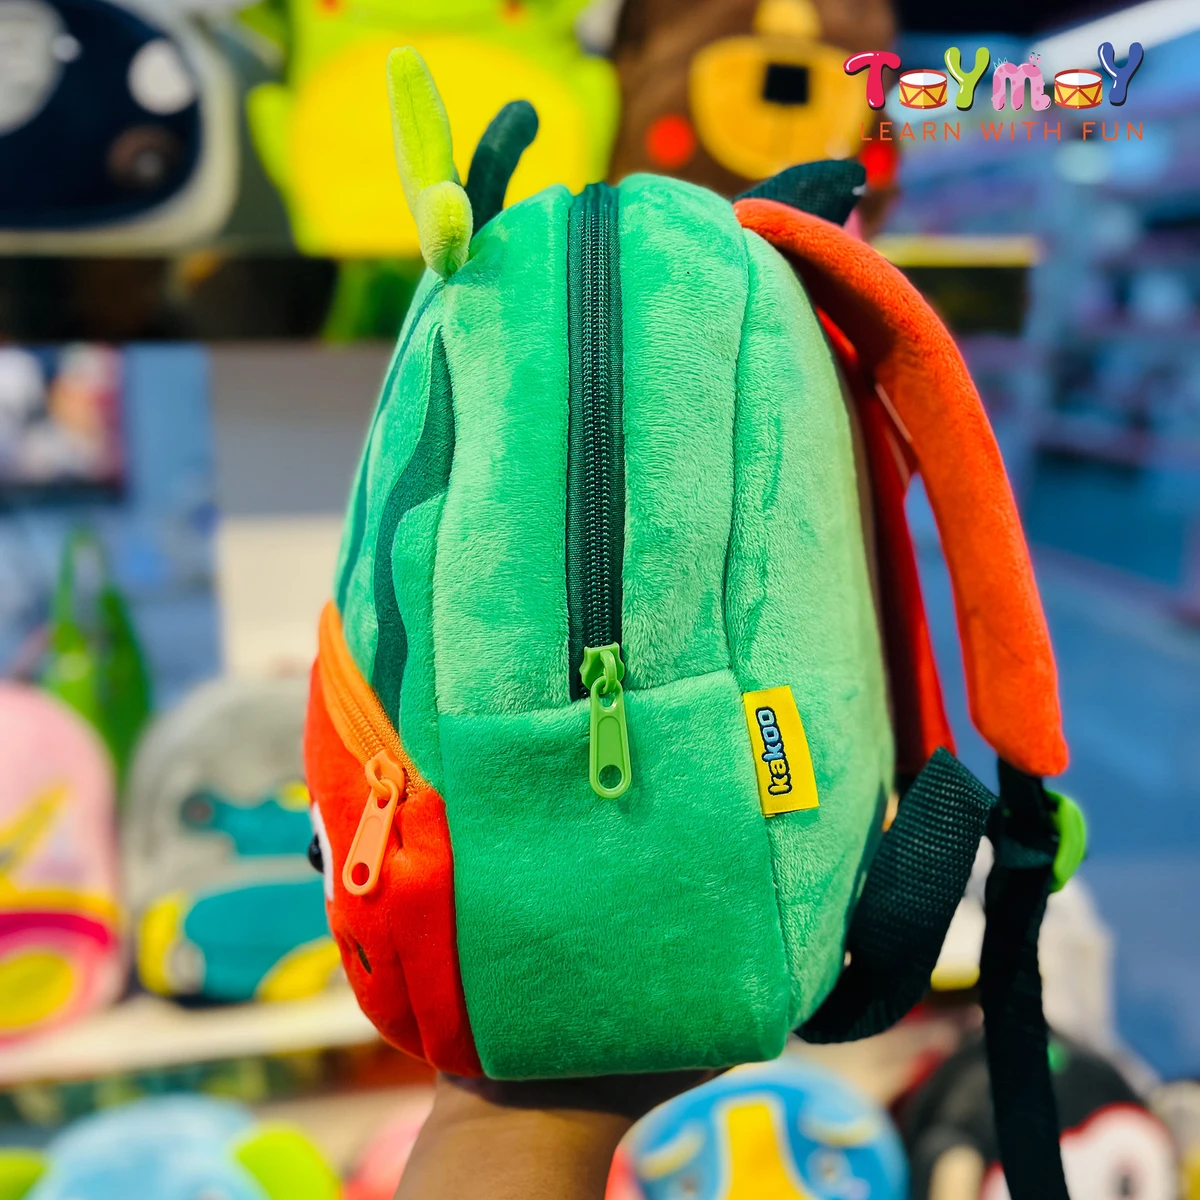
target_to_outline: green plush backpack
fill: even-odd
[[[431,80],[411,50],[389,60],[400,169],[429,264],[388,373],[352,497],[332,603],[323,616],[305,746],[331,926],[363,1008],[390,1040],[450,1071],[516,1079],[714,1067],[775,1057],[794,1028],[823,1041],[878,1031],[920,999],[996,799],[944,750],[929,685],[896,679],[897,664],[928,647],[917,593],[895,549],[896,510],[881,509],[873,437],[850,382],[851,350],[840,370],[808,290],[844,331],[864,306],[863,262],[900,293],[875,304],[886,315],[917,303],[920,320],[942,328],[899,275],[834,224],[780,202],[783,195],[847,215],[856,165],[792,172],[737,206],[694,185],[643,175],[573,194],[556,186],[501,212],[507,176],[537,127],[529,106],[509,106],[483,138],[464,191],[454,174],[448,129]],[[874,308],[853,368],[893,383],[896,429],[936,402],[963,406],[951,435],[970,445],[928,482],[937,509],[944,479],[981,464],[968,492],[987,501],[966,553],[956,516],[942,530],[961,564],[992,557],[1011,578],[967,648],[972,685],[982,696],[1005,669],[1024,702],[980,703],[975,717],[1006,758],[1014,803],[1034,806],[1025,874],[1043,905],[1057,849],[1056,804],[1037,776],[1062,768],[1052,659],[1010,494],[982,410],[962,368],[930,399],[892,368],[923,359],[878,352]],[[1024,661],[998,662],[1015,622],[1025,621]],[[960,612],[995,583],[985,574],[959,586]],[[892,709],[904,701],[902,721],[908,733],[898,774]],[[1026,946],[1037,927],[1031,913],[1006,945]],[[938,441],[915,419],[912,445]],[[898,817],[884,834],[889,805],[903,791]],[[772,245],[792,236],[791,262]]]

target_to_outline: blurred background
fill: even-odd
[[[299,742],[318,611],[329,593],[345,497],[386,364],[422,265],[394,166],[382,63],[392,45],[416,44],[445,95],[462,174],[485,124],[508,99],[532,100],[542,129],[511,182],[509,204],[557,181],[572,187],[649,169],[734,195],[793,162],[858,156],[868,171],[853,227],[910,277],[954,332],[997,430],[1023,514],[1056,647],[1072,764],[1061,784],[1089,814],[1091,852],[1078,880],[1055,900],[1042,941],[1048,1011],[1063,1048],[1108,1078],[1083,1072],[1076,1127],[1116,1104],[1144,1113],[1146,1128],[1104,1135],[1138,1170],[1103,1168],[1078,1196],[1200,1196],[1200,670],[1200,9],[1195,0],[965,5],[924,0],[259,0],[0,0],[0,1197],[36,1196],[48,1163],[63,1163],[77,1199],[146,1193],[97,1189],[71,1132],[99,1120],[137,1156],[199,1134],[221,1180],[204,1196],[282,1196],[233,1153],[267,1120],[290,1120],[294,1141],[272,1152],[308,1162],[316,1196],[389,1197],[429,1102],[427,1070],[379,1042],[342,981],[314,872]],[[999,1197],[986,1143],[963,1176],[920,1165],[978,1028],[974,989],[982,919],[974,883],[955,922],[927,1003],[892,1035],[846,1050],[792,1047],[772,1087],[878,1117],[878,1162],[839,1161],[820,1196]],[[995,765],[968,722],[950,590],[932,519],[918,485],[908,507],[960,757],[989,782]],[[944,72],[947,46],[989,57],[972,110],[905,107],[890,70],[884,110],[867,107],[864,77],[841,72],[848,54],[892,48],[907,69]],[[688,1111],[641,1130],[614,1171],[613,1196],[717,1197],[719,1183],[642,1168]],[[1056,103],[1045,111],[996,113],[990,101],[993,66],[1033,56]],[[1096,49],[1107,40],[1122,64],[1138,42],[1145,56],[1118,107]],[[1090,110],[1055,91],[1056,72],[1092,73],[1108,98]],[[885,1170],[892,1143],[912,1166]],[[1017,117],[990,138],[979,125]]]

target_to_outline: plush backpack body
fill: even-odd
[[[1065,1200],[1037,970],[1037,932],[1048,891],[1076,866],[1083,847],[1079,811],[1041,784],[1066,764],[1050,645],[1012,495],[980,399],[944,326],[897,271],[841,228],[863,170],[840,162],[790,169],[732,205],[692,185],[642,175],[575,195],[554,187],[501,212],[506,183],[537,122],[527,104],[506,107],[481,140],[464,190],[454,169],[446,114],[420,57],[406,49],[388,59],[398,165],[429,267],[390,367],[353,493],[333,599],[323,614],[305,739],[308,778],[331,927],[362,1007],[389,1040],[451,1072],[509,1078],[576,1076],[725,1065],[776,1056],[793,1027],[815,1042],[868,1037],[900,1019],[923,995],[985,827],[996,846],[981,974],[1000,1141],[1014,1197]],[[903,506],[913,471],[923,474],[953,580],[973,720],[999,754],[1000,801],[953,758]]]
[[[374,424],[347,529],[338,597],[349,653],[397,729],[418,776],[444,798],[453,860],[458,953],[470,1022],[485,1071],[502,1076],[666,1069],[769,1058],[828,990],[841,967],[844,920],[881,823],[892,772],[892,745],[847,406],[812,309],[792,270],[716,196],[692,186],[645,175],[573,196],[557,187],[505,211],[475,238],[470,262],[448,282],[431,282],[417,299]],[[599,796],[589,781],[590,707],[580,673],[587,650],[619,644],[631,775],[621,796]],[[778,689],[752,708],[781,712],[788,775],[778,796],[759,786],[764,736],[750,731],[744,697]],[[321,810],[338,858],[341,815]],[[394,883],[387,874],[373,897],[385,905]]]

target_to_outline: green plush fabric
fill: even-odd
[[[418,197],[414,212],[424,259],[429,268],[445,278],[451,275],[466,262],[473,228],[473,216],[468,195],[457,181],[445,180],[426,188]]]
[[[374,561],[374,607],[377,631],[375,652],[369,679],[383,707],[395,723],[398,719],[401,685],[408,654],[408,632],[399,607],[393,557],[399,526],[409,512],[447,490],[454,451],[454,422],[453,393],[443,341],[440,335],[434,341],[430,364],[430,383],[420,438],[404,468],[391,487],[380,517]],[[434,541],[428,542],[428,550],[432,558]]]
[[[445,286],[443,333],[454,388],[456,453],[439,536],[434,579],[434,639],[439,709],[444,713],[519,712],[568,702],[565,534],[568,389],[566,290],[566,226],[571,197],[565,188],[552,188],[501,213],[474,240],[471,259]]]
[[[742,317],[747,299],[746,255],[742,232],[727,201],[702,188],[649,176],[633,176],[622,185],[620,227],[624,357],[624,406],[627,504],[622,630],[629,689],[647,688],[730,665],[723,620],[722,585],[733,498],[733,429],[736,369]]]
[[[423,58],[411,45],[391,50],[386,63],[388,96],[392,120],[395,155],[403,189],[410,209],[416,211],[422,192],[440,183],[459,179],[453,156],[452,135],[444,104]]]
[[[393,546],[392,559],[398,609],[407,635],[408,647],[398,725],[403,745],[426,780],[441,793],[443,789],[443,769],[439,734],[433,642],[433,574],[437,534],[445,500],[444,491],[408,512],[401,521]]]
[[[737,485],[726,594],[726,617],[735,671],[743,692],[789,684],[807,733],[821,806],[817,810],[778,815],[767,820],[792,981],[792,1021],[808,1016],[832,986],[841,967],[845,921],[879,830],[893,771],[893,750],[880,640],[864,542],[851,427],[833,360],[800,282],[782,258],[757,235],[745,233],[752,290],[738,364]]]
[[[344,549],[345,564],[339,585],[338,598],[347,644],[364,678],[372,679],[378,634],[375,558],[378,548],[380,528],[387,512],[389,496],[419,445],[428,408],[434,349],[438,334],[435,314],[442,308],[440,291],[430,293],[416,320],[402,340],[402,350],[389,373],[364,454],[356,494],[354,512],[343,539],[358,549]]]
[[[893,751],[851,426],[835,367],[803,288],[777,252],[739,227],[727,202],[687,184],[641,176],[621,185],[619,218],[626,498],[622,638],[633,785],[619,800],[601,800],[588,785],[588,702],[570,702],[565,529],[569,398],[567,287],[569,193],[554,187],[501,213],[473,238],[469,260],[447,281],[424,282],[374,424],[348,520],[338,594],[349,645],[361,668],[378,674],[410,754],[444,796],[453,850],[459,955],[471,1025],[485,1070],[498,1077],[560,1076],[725,1065],[777,1054],[788,1030],[816,1009],[841,969],[845,924],[874,845],[892,776]],[[763,818],[741,693],[783,685],[791,686],[812,751],[820,808]],[[420,456],[433,395],[451,393],[453,448],[447,488],[424,486],[387,522],[388,499]],[[388,575],[378,556],[388,555],[395,601],[374,589]],[[386,628],[399,615],[407,654]]]
[[[536,110],[527,100],[518,100],[507,103],[490,123],[481,138],[473,154],[466,190],[471,206],[475,229],[481,229],[503,210],[505,195],[523,153],[536,138],[539,124]]]
[[[587,785],[587,702],[513,715],[442,716],[447,808],[455,859],[455,885],[460,961],[471,1024],[485,1072],[497,1078],[549,1077],[711,1066],[775,1057],[787,1034],[788,984],[766,836],[749,759],[749,745],[740,693],[731,672],[724,671],[626,695],[635,781],[619,801],[602,800]]]
[[[442,280],[431,271],[426,271],[420,279],[404,322],[381,389],[381,394],[366,440],[366,448],[360,462],[351,490],[346,519],[335,572],[334,593],[337,605],[346,621],[351,582],[357,569],[361,573],[360,555],[374,551],[366,542],[366,527],[368,519],[368,468],[382,415],[391,405],[396,395],[399,370],[414,336],[441,290]],[[373,654],[373,632],[367,640]],[[356,659],[361,667],[364,660],[356,655]],[[415,437],[408,448],[415,446]]]

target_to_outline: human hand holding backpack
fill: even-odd
[[[605,1194],[614,1152],[634,1121],[664,1101],[711,1076],[710,1072],[682,1072],[666,1074],[518,1083],[439,1076],[433,1110],[422,1129],[405,1169],[395,1200],[438,1200],[468,1196],[481,1200],[600,1200]]]

